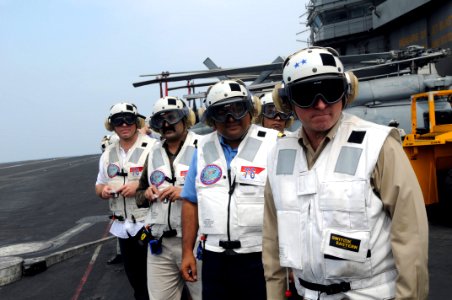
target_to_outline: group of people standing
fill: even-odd
[[[223,80],[208,88],[201,120],[214,129],[212,133],[200,136],[188,130],[195,122],[194,112],[178,97],[163,97],[155,103],[149,122],[150,128],[160,134],[160,141],[137,131],[144,126],[144,118],[132,103],[119,103],[113,106],[105,123],[107,129],[116,133],[120,139],[106,147],[100,159],[96,190],[98,196],[109,201],[113,221],[110,232],[118,238],[127,276],[133,288],[136,299],[180,299],[187,290],[190,299],[282,299],[299,297],[305,299],[426,299],[428,294],[428,226],[422,194],[415,174],[402,148],[397,130],[365,121],[342,111],[356,96],[358,82],[352,73],[345,72],[337,53],[331,48],[310,47],[299,51],[288,57],[283,64],[283,82],[257,100],[241,81]],[[301,122],[301,127],[295,132],[286,131],[296,116]],[[295,284],[296,292],[291,295],[289,281]]]

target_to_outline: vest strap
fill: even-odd
[[[325,285],[314,283],[309,282],[304,280],[300,278],[298,278],[299,281],[302,286],[310,290],[318,291],[318,292],[322,293],[326,293],[327,295],[331,295],[344,292],[351,290],[351,287],[349,282],[343,282],[327,285]]]
[[[300,284],[307,289],[317,291],[321,293],[325,293],[329,295],[338,293],[345,292],[352,290],[362,289],[387,283],[394,282],[398,274],[397,270],[395,268],[394,270],[390,270],[371,277],[359,280],[354,280],[350,282],[342,282],[334,284],[329,285],[325,285],[314,283],[308,282],[298,277]],[[348,288],[347,290],[343,290],[344,288]],[[328,293],[332,291],[334,293]]]
[[[234,249],[241,248],[241,242],[237,240],[231,241],[221,241],[220,239],[219,244],[219,246],[227,250],[228,249]]]
[[[123,222],[125,220],[123,216],[118,216],[114,214],[112,215],[110,215],[109,218],[110,219],[114,221],[115,220],[119,220],[117,221]]]

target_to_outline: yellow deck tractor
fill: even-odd
[[[406,135],[403,142],[404,149],[413,167],[418,179],[423,192],[424,200],[426,205],[436,204],[440,202],[452,202],[452,195],[450,194],[452,181],[452,107],[452,90],[441,90],[422,93],[411,96],[411,108],[412,132]]]

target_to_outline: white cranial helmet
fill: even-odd
[[[313,47],[309,47],[301,50],[293,54],[286,59],[283,66],[283,81],[285,85],[289,85],[294,82],[314,76],[332,74],[344,74],[344,67],[341,61],[339,60],[337,51],[331,48]]]
[[[116,114],[123,113],[130,113],[135,115],[140,116],[138,113],[137,108],[134,104],[122,102],[123,103],[118,103],[114,105],[110,108],[110,112],[109,117],[110,117]]]
[[[223,80],[215,84],[208,89],[206,98],[204,102],[205,111],[202,115],[201,121],[205,122],[209,126],[213,126],[212,118],[215,110],[215,106],[237,102],[245,102],[246,110],[250,113],[252,117],[258,114],[257,113],[253,104],[253,99],[251,94],[248,90],[243,82],[239,80]]]
[[[157,118],[159,114],[168,111],[176,110],[180,111],[181,115],[179,116],[186,118],[186,124],[188,128],[194,125],[196,121],[196,117],[194,113],[186,104],[183,100],[177,97],[171,96],[168,96],[158,99],[154,105],[152,113],[150,119],[150,125],[153,129],[158,131],[158,128],[156,128],[152,125],[153,117]]]
[[[185,110],[188,116],[188,109],[186,105],[182,100],[177,97],[169,96],[167,96],[162,98],[158,99],[154,105],[151,117],[156,114],[164,111],[175,110]]]
[[[245,85],[240,81],[228,80],[224,80],[217,83],[210,88],[207,93],[205,104],[206,109],[220,102],[222,103],[240,101],[252,101],[251,96]]]
[[[121,114],[125,114],[129,113],[134,115],[137,116],[137,128],[139,128],[143,127],[145,123],[144,122],[145,117],[142,115],[138,113],[137,107],[136,105],[131,103],[121,102],[111,106],[108,118],[105,120],[104,124],[105,128],[109,131],[113,131],[115,129],[114,128],[111,124],[111,120],[114,115]]]
[[[272,92],[268,92],[264,94],[260,97],[261,105],[263,106],[267,104],[271,104],[275,103],[273,101],[273,97]]]

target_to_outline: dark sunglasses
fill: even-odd
[[[183,111],[181,110],[169,110],[171,111],[167,111],[159,113],[151,117],[150,123],[151,127],[155,128],[156,129],[160,129],[164,126],[164,122],[166,122],[170,125],[172,125],[176,124],[182,120],[185,115]]]
[[[345,94],[347,83],[344,77],[339,76],[335,78],[330,77],[326,78],[317,77],[310,80],[305,80],[288,85],[285,87],[289,100],[295,105],[301,108],[308,108],[313,106],[318,98],[319,97],[327,104],[333,104],[339,102]]]
[[[292,113],[288,113],[281,112],[277,110],[274,104],[270,103],[271,104],[265,104],[262,109],[262,115],[267,118],[270,119],[275,119],[278,115],[281,120],[288,120],[292,115]]]
[[[137,118],[137,116],[133,114],[121,114],[117,115],[113,115],[115,116],[111,117],[110,122],[114,127],[120,126],[125,123],[125,124],[130,125],[136,124]]]
[[[236,121],[240,120],[245,117],[248,112],[252,110],[248,101],[239,101],[237,102],[227,103],[222,105],[218,105],[212,106],[208,108],[208,113],[211,118],[216,122],[222,123],[226,122],[229,116],[236,120]]]

